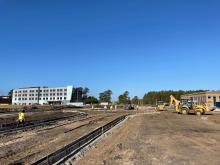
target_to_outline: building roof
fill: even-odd
[[[8,96],[0,96],[1,99],[8,99],[10,97]]]
[[[181,95],[182,96],[188,96],[195,95],[208,94],[220,94],[220,90],[212,90],[208,91],[202,92],[187,94]]]
[[[22,89],[35,88],[41,88],[39,87],[23,87],[21,88],[16,88],[18,89]]]

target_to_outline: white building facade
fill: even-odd
[[[67,104],[70,102],[72,95],[73,90],[73,86],[67,86],[65,87],[57,87],[53,88],[45,87],[35,87],[21,88],[15,89],[13,90],[12,103],[14,105],[26,105],[41,104],[39,105],[48,104]]]

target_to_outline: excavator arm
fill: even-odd
[[[176,112],[180,112],[180,101],[176,99],[172,94],[170,97],[170,106],[174,105],[174,109]]]

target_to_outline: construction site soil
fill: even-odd
[[[25,117],[26,121],[40,120],[53,119],[59,117],[69,116],[72,115],[76,114],[76,112],[72,112],[58,111],[47,111],[43,112],[27,112],[25,113]],[[0,124],[5,124],[12,123],[16,122],[16,121],[18,117],[18,113],[17,112],[15,113],[0,113]]]
[[[88,116],[84,117],[84,118],[77,121],[69,121],[67,120],[58,122],[57,124],[52,125],[27,131],[0,137],[0,164],[11,164],[15,163],[30,164],[55,151],[63,147],[86,134],[92,131],[98,127],[102,126],[111,121],[122,115],[128,112],[115,113],[111,112],[107,112],[99,111],[101,112],[92,111],[94,112],[88,111],[83,112],[87,112]],[[32,113],[27,116],[27,118],[38,119],[46,118],[45,116],[49,117],[60,116],[68,114],[74,114],[70,111],[65,112],[46,112],[40,115],[39,113]],[[10,117],[11,121],[14,117]]]
[[[104,125],[122,115],[127,114],[131,114],[128,119],[112,130],[93,147],[81,155],[78,159],[74,160],[73,164],[82,165],[117,165],[121,164],[128,165],[161,165],[166,164],[170,165],[207,164],[220,165],[220,113],[211,113],[207,115],[200,116],[190,115],[184,115],[168,112],[156,112],[153,108],[149,108],[135,112],[128,111],[110,112],[100,111],[79,111],[89,115],[78,121],[61,121],[56,124],[27,131],[0,137],[0,164],[10,164],[17,163],[30,164],[59,149],[99,127]],[[41,114],[33,113],[28,116],[36,119],[36,114],[38,119],[46,118],[45,113],[49,116],[54,116],[74,113],[70,110],[59,112],[48,112]]]
[[[86,152],[80,155],[82,156],[73,163],[79,165],[147,165],[196,165],[198,164],[203,165],[207,164],[220,165],[220,113],[211,113],[208,115],[201,116],[189,115],[182,115],[169,112],[161,112],[159,113],[138,113],[129,117],[123,124],[111,131],[111,134],[104,138]]]

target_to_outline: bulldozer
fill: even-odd
[[[174,111],[178,113],[186,115],[186,114],[193,113],[197,115],[204,115],[208,110],[209,112],[209,109],[207,105],[207,104],[200,105],[196,105],[191,98],[191,100],[182,100],[180,101],[176,99],[172,94],[170,97],[170,108],[173,104],[174,106]]]

